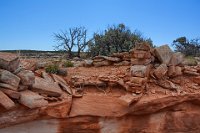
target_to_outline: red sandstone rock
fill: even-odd
[[[16,91],[11,90],[3,88],[0,88],[0,92],[1,91],[11,98],[16,99],[18,100],[20,97],[20,93]]]
[[[18,87],[20,80],[20,78],[10,72],[6,70],[0,69],[0,81],[4,83],[8,84],[16,88]]]
[[[35,76],[33,72],[29,70],[24,70],[20,71],[17,75],[21,80],[22,85],[27,85],[28,86],[34,84],[35,80]]]
[[[108,116],[113,116],[118,117],[116,116],[121,116],[127,113],[127,107],[128,107],[126,102],[120,99],[113,97],[109,96],[97,95],[85,95],[81,98],[74,98],[72,102],[72,108],[70,113],[70,117],[81,116],[87,115],[92,116],[103,116],[101,117]]]
[[[46,81],[45,79],[39,77],[35,77],[35,82],[32,86],[33,90],[43,94],[46,94],[50,96],[60,96],[62,92],[62,91],[58,85],[54,83]]]
[[[150,64],[152,60],[150,59],[139,59],[131,58],[131,64],[134,65],[146,65]]]
[[[1,87],[13,90],[15,91],[19,89],[18,88],[11,85],[10,84],[0,83],[0,87]]]
[[[41,74],[43,78],[49,82],[54,82],[53,78],[47,73],[44,71],[43,70]]]
[[[168,69],[166,64],[161,64],[159,67],[158,66],[154,72],[155,77],[159,79],[160,79],[165,76],[166,72],[167,74]]]
[[[133,52],[133,58],[142,59],[147,59],[151,58],[151,55],[149,51],[135,50]]]
[[[16,54],[6,53],[0,52],[0,68],[2,68],[7,70],[13,72],[18,68],[19,64],[19,59],[17,55]]]
[[[135,66],[131,66],[130,71],[132,76],[141,77],[148,77],[149,75],[150,69],[150,65],[146,66],[142,65],[133,65]]]
[[[196,77],[194,77],[193,79],[193,83],[194,82],[200,85],[200,76]]]
[[[4,108],[8,110],[11,109],[15,107],[15,103],[6,95],[1,91],[0,92],[0,105],[4,107]]]
[[[20,92],[20,103],[30,108],[31,109],[39,107],[43,107],[48,105],[48,101],[44,100],[44,97],[40,96],[40,95],[29,90],[25,90],[25,91]]]

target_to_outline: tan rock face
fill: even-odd
[[[8,110],[14,108],[15,107],[15,103],[5,94],[1,91],[0,92],[0,105],[4,107],[4,108]]]

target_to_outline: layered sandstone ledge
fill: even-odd
[[[115,54],[119,57],[108,57],[102,56],[94,58],[92,64],[89,61],[85,67],[78,67],[66,68],[68,76],[59,76],[55,74],[48,74],[42,69],[35,69],[33,64],[29,64],[24,60],[19,61],[17,56],[8,54],[0,53],[0,114],[0,133],[24,132],[33,133],[61,133],[65,132],[84,133],[94,133],[98,132],[105,133],[127,133],[131,132],[152,133],[185,132],[200,132],[200,66],[186,66],[182,64],[183,58],[182,53],[173,53],[167,45],[154,49],[145,44],[141,44],[128,53],[130,56],[122,56],[124,61],[120,59],[121,55]],[[120,62],[128,61],[123,66]],[[19,67],[20,62],[22,66]]]

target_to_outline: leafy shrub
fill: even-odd
[[[53,64],[55,65],[50,65],[45,68],[45,71],[48,73],[52,73],[57,74],[59,70],[59,69],[58,65]]]
[[[74,65],[71,61],[67,61],[63,63],[63,66],[66,67],[73,67]]]

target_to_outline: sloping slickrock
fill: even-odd
[[[11,98],[15,99],[19,99],[20,97],[20,93],[16,91],[11,90],[2,88],[0,88],[0,92],[1,91],[5,94]]]
[[[69,92],[67,93],[72,94],[72,91],[70,87],[68,86],[66,81],[61,77],[57,75],[53,74],[52,75],[53,77],[56,82],[61,85],[63,90]]]
[[[127,113],[128,107],[127,102],[124,101],[118,98],[113,97],[109,96],[101,95],[85,95],[81,98],[74,98],[72,102],[72,108],[69,116],[71,117],[87,115],[90,116],[103,116],[101,117],[108,116],[117,116],[115,117],[121,116]]]
[[[45,98],[40,95],[29,90],[24,91],[20,92],[21,96],[20,97],[20,103],[32,109],[34,108],[47,106],[48,105],[48,101],[47,101],[43,99]]]
[[[0,69],[0,81],[7,84],[11,85],[15,87],[18,87],[20,80],[20,78],[10,72],[6,70]]]
[[[155,48],[155,54],[157,58],[158,58],[160,62],[168,65],[173,54],[173,53],[169,46],[167,45],[162,45],[162,46]]]
[[[11,109],[15,107],[15,103],[6,95],[1,91],[0,92],[0,105],[7,109],[7,110]]]
[[[45,79],[39,77],[35,77],[35,82],[32,86],[33,90],[43,94],[46,94],[50,96],[60,96],[62,92],[62,91],[58,85],[54,83],[46,81]]]
[[[20,61],[17,55],[9,53],[4,53],[0,52],[0,68],[2,68],[12,72],[16,70],[18,68]]]
[[[47,73],[44,71],[43,70],[41,74],[44,79],[50,82],[54,82],[53,78]]]
[[[20,71],[17,75],[19,77],[20,77],[22,85],[30,85],[34,84],[35,80],[35,76],[33,72],[29,70],[22,70],[24,71]]]

